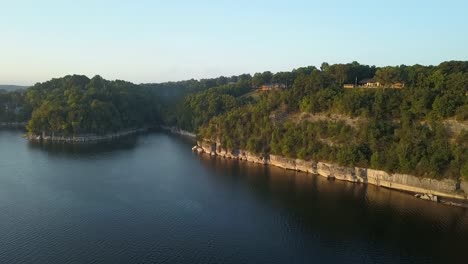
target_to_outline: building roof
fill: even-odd
[[[367,79],[363,79],[359,81],[359,84],[372,83],[376,81],[372,78],[365,78]]]

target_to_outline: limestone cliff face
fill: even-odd
[[[145,127],[140,129],[131,129],[109,134],[103,135],[87,134],[89,135],[81,135],[67,136],[47,135],[45,133],[41,134],[29,134],[25,137],[32,141],[53,142],[64,142],[77,144],[86,143],[93,143],[110,140],[138,133],[143,132],[147,130]]]
[[[212,144],[211,142],[203,140],[204,141],[197,141],[197,145],[200,149],[202,150],[197,152],[201,152],[212,155],[214,153],[216,153],[216,144]]]
[[[318,174],[317,169],[318,164],[314,161],[307,161],[299,159],[296,159],[295,162],[295,170],[314,174]]]
[[[246,151],[240,151],[240,158],[247,161],[262,164],[268,164],[268,158],[267,156],[259,155]]]
[[[328,163],[322,162],[317,162],[317,174],[330,178],[347,181],[359,183],[359,182],[363,183],[366,182],[365,176],[362,168],[354,168],[339,166],[335,164]]]
[[[448,197],[463,199],[467,199],[468,189],[464,190],[460,188],[460,184],[456,181],[451,179],[435,180],[437,179],[422,178],[410,175],[394,173],[393,175],[383,171],[367,169],[367,182],[374,185],[418,193],[424,193]]]
[[[286,169],[294,170],[298,170],[296,165],[296,161],[293,159],[285,158],[281,156],[273,155],[269,155],[269,164]],[[305,168],[301,168],[307,170],[306,165]]]
[[[460,189],[466,194],[468,194],[468,181],[466,181],[462,180],[460,184]]]
[[[309,161],[298,159],[286,158],[281,156],[269,154],[265,155],[257,154],[242,150],[228,150],[218,143],[214,143],[208,140],[198,141],[193,150],[198,152],[221,157],[247,161],[261,164],[270,165],[290,170],[300,171],[319,175],[327,178],[359,183],[371,184],[410,192],[427,194],[460,199],[468,199],[468,182],[463,181],[459,182],[451,179],[435,180],[437,179],[422,178],[406,174],[388,173],[384,171],[357,167],[346,167],[335,164],[323,162]]]

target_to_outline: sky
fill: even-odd
[[[313,65],[318,67],[322,62],[337,63],[357,62],[376,66],[412,64],[436,65],[445,60],[468,60],[468,1],[396,0],[310,1],[290,0],[285,1],[225,0],[160,1],[156,0],[80,0],[0,0],[0,84],[30,85],[70,74],[84,74],[90,77],[98,74],[107,79],[119,79],[140,83],[161,82],[235,75],[244,73],[288,71],[298,67]]]

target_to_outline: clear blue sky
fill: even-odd
[[[74,73],[92,76],[98,74],[108,79],[123,79],[138,83],[233,75],[269,70],[274,72],[309,65],[319,66],[324,60],[330,63],[358,61],[370,65],[425,64],[437,64],[445,60],[468,60],[468,1],[414,1],[408,0],[374,1],[293,1],[218,0],[214,1],[152,1],[134,0],[130,1],[106,0],[44,0],[38,1],[0,0],[0,84],[18,84],[27,85]]]

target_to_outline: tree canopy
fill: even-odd
[[[321,69],[311,68],[299,74],[295,71],[280,74],[294,76],[292,85],[284,91],[277,91],[264,94],[257,100],[232,109],[213,118],[200,129],[200,137],[214,140],[229,149],[239,148],[258,153],[270,153],[294,158],[309,159],[334,162],[349,166],[362,166],[394,172],[408,173],[429,177],[464,177],[468,179],[468,156],[466,123],[468,115],[468,79],[467,62],[452,61],[443,63],[438,66],[424,66],[418,65],[377,68],[355,63],[330,65],[326,63],[322,64]],[[343,89],[341,85],[356,78],[374,78],[383,83],[403,82],[407,85],[402,89]],[[458,132],[451,130],[446,121],[450,119],[457,120],[464,129]],[[329,118],[317,120],[313,119],[317,116],[324,116]],[[297,118],[297,113],[305,113],[304,118]],[[335,119],[330,116],[340,117]]]
[[[146,123],[152,125],[158,121],[158,104],[156,98],[150,89],[123,81],[108,81],[99,76],[90,79],[85,76],[75,75],[51,80],[43,83],[39,83],[28,89],[26,96],[26,101],[33,109],[31,118],[27,127],[30,133],[51,133],[65,135],[88,134],[88,133],[101,134],[118,131],[123,129],[143,127]]]

